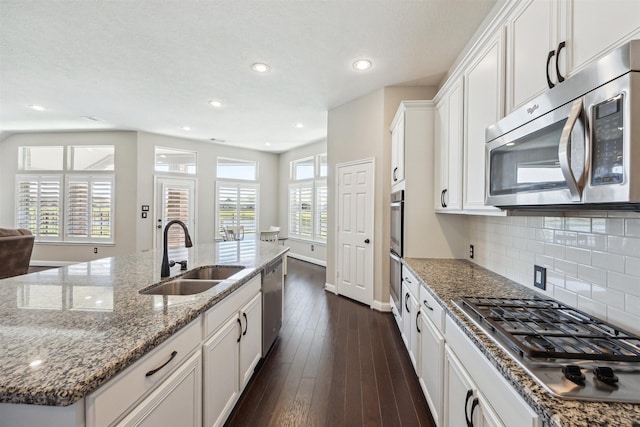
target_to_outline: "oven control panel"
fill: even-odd
[[[591,185],[600,185],[619,184],[623,182],[624,146],[623,95],[621,94],[613,98],[593,106],[591,111],[592,123],[592,172]]]

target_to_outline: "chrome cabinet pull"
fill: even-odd
[[[147,377],[151,376],[159,371],[163,368],[168,364],[177,356],[178,352],[174,350],[171,354],[170,358],[163,364],[159,367],[149,371],[144,375]]]

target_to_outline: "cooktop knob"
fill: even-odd
[[[562,368],[563,375],[571,381],[579,385],[584,385],[585,379],[585,375],[583,375],[579,366],[575,365],[567,365]]]
[[[610,385],[614,385],[618,382],[618,378],[610,367],[604,366],[594,368],[593,372],[597,379],[605,383]]]

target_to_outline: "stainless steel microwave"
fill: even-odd
[[[516,110],[486,130],[485,205],[516,209],[555,207],[560,208],[621,209],[640,210],[640,40],[635,40],[617,49],[524,106]]]

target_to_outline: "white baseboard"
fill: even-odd
[[[326,261],[319,259],[310,257],[303,255],[290,252],[287,255],[292,258],[298,259],[304,261],[318,265],[326,267]]]
[[[377,300],[374,300],[372,305],[371,306],[372,309],[383,312],[391,312],[391,305],[389,302],[385,303],[382,302]]]
[[[331,292],[337,295],[337,290],[336,286],[327,282],[326,284],[325,282],[325,290],[329,292]]]

